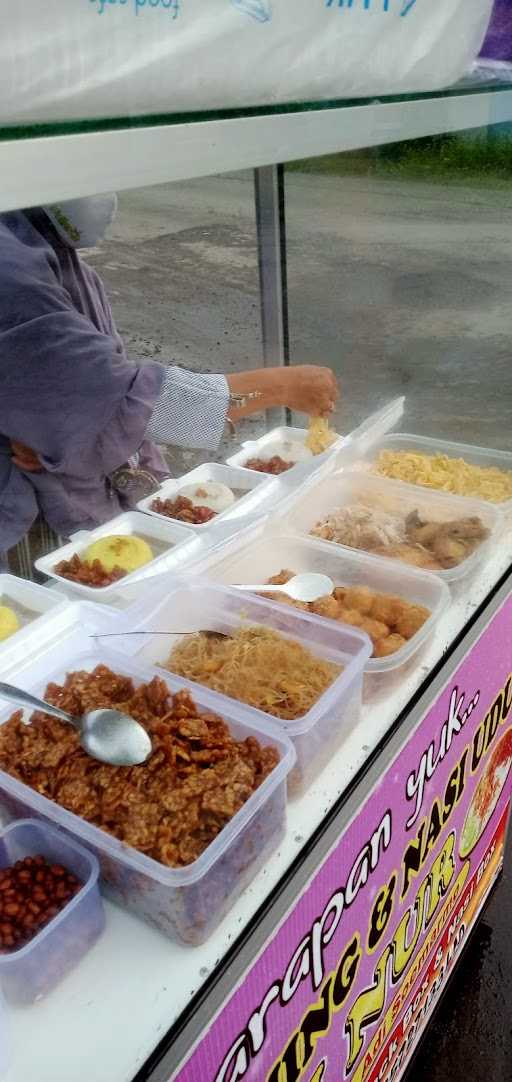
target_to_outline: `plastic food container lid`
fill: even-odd
[[[403,563],[374,556],[358,550],[342,549],[337,545],[311,537],[301,537],[274,529],[266,529],[262,526],[253,528],[251,535],[209,554],[186,570],[190,574],[197,574],[213,582],[227,586],[243,580],[251,571],[258,581],[264,582],[286,568],[298,573],[309,571],[327,574],[337,586],[367,586],[376,593],[398,596],[412,604],[423,605],[432,613],[420,630],[396,653],[384,658],[370,658],[365,665],[365,672],[389,672],[402,666],[416,653],[433,632],[450,602],[450,589],[438,576],[410,567]]]
[[[318,721],[346,692],[361,673],[372,652],[371,642],[366,634],[354,628],[260,598],[255,595],[237,592],[226,587],[213,585],[205,580],[181,583],[176,579],[163,596],[159,587],[159,598],[154,595],[138,606],[121,614],[119,626],[133,632],[125,638],[124,649],[147,659],[160,667],[176,640],[170,636],[168,645],[164,636],[136,635],[137,631],[195,632],[205,628],[229,634],[245,626],[261,625],[300,643],[321,659],[337,663],[342,667],[341,673],[304,715],[293,720],[285,720],[216,691],[207,689],[217,703],[216,711],[222,714],[226,704],[236,705],[245,715],[264,720],[266,724],[277,726],[293,737],[311,729]],[[181,686],[192,688],[194,698],[197,690],[205,686],[172,674]]]
[[[104,929],[105,915],[98,885],[99,865],[95,856],[73,840],[68,834],[54,828],[43,822],[28,819],[15,821],[0,834],[0,867],[8,867],[27,856],[42,855],[51,863],[61,864],[78,878],[82,886],[75,896],[24,946],[7,954],[0,955],[0,979],[7,998],[17,1003],[31,1003],[49,993],[79,962],[96,941]]]
[[[428,518],[442,522],[473,515],[479,517],[489,532],[489,537],[481,543],[471,555],[454,568],[436,571],[425,569],[425,573],[438,576],[447,583],[460,581],[472,572],[485,557],[503,528],[503,516],[495,505],[382,478],[367,472],[354,470],[334,472],[317,482],[314,477],[307,482],[292,496],[281,518],[287,531],[309,537],[315,525],[333,511],[361,501],[380,510],[397,511],[405,517],[412,511],[417,510]],[[328,543],[337,545],[342,551],[361,551],[333,542]],[[382,557],[390,562],[405,563],[390,557]]]
[[[440,454],[452,459],[463,459],[470,464],[481,467],[492,467],[512,474],[512,453],[466,444],[418,436],[406,433],[388,433],[371,440],[358,457],[368,464],[375,462],[381,450],[410,451],[432,456]],[[460,499],[477,500],[489,504],[508,516],[512,513],[512,498],[500,503],[487,501],[482,497],[456,496]],[[412,487],[434,492],[441,491],[417,482]],[[358,464],[357,455],[354,459],[354,467]],[[393,483],[403,484],[407,483],[398,480]]]
[[[60,624],[70,604],[68,600],[44,587],[7,573],[0,575],[0,604],[12,608],[19,620],[19,630],[0,643],[0,672],[4,672],[13,663],[13,659],[21,652],[25,652],[36,639],[40,640],[42,632],[46,636],[51,636]]]

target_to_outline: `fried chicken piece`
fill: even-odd
[[[433,550],[435,556],[440,562],[442,567],[446,569],[456,567],[466,559],[469,554],[468,547],[464,541],[455,538],[451,536],[440,534],[436,539],[434,543]]]
[[[427,549],[440,561],[441,567],[447,569],[456,566],[469,556],[489,534],[482,522],[477,516],[470,516],[466,518],[439,523],[422,521],[419,512],[415,511],[406,518],[406,529],[408,538],[413,542]]]
[[[489,532],[484,526],[481,520],[476,516],[471,516],[466,518],[450,522],[443,524],[443,531],[448,533],[451,537],[462,540],[470,540],[483,541],[489,536]]]
[[[434,558],[430,553],[418,546],[410,545],[405,543],[395,545],[383,546],[373,550],[373,554],[380,555],[401,560],[409,565],[428,570],[433,570],[437,571],[443,569],[440,561]]]
[[[435,540],[439,531],[439,523],[425,521],[421,519],[417,510],[409,515],[406,519],[406,532],[409,539],[416,544],[429,548]]]

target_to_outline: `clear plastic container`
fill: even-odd
[[[164,594],[161,588],[144,604],[123,615],[122,620],[130,631],[184,633],[207,629],[231,634],[243,626],[262,625],[300,643],[318,657],[341,665],[344,670],[304,716],[292,721],[284,721],[243,703],[236,703],[239,709],[256,724],[278,725],[291,739],[297,752],[297,765],[290,779],[290,793],[296,795],[304,790],[323,768],[332,754],[358,721],[361,703],[363,671],[372,651],[370,639],[362,632],[264,599],[194,580],[189,583],[168,584]],[[124,640],[124,647],[141,660],[160,667],[180,638],[160,635],[131,635]],[[235,707],[234,700],[210,690],[219,714]],[[200,685],[180,679],[181,686],[192,687],[194,696],[199,693]]]
[[[138,509],[162,522],[179,522],[152,510],[152,504],[156,498],[164,500],[177,498],[185,486],[211,482],[221,482],[234,491],[236,498],[234,504],[225,511],[216,515],[214,519],[202,524],[182,523],[189,529],[202,535],[220,523],[232,523],[234,532],[239,527],[246,516],[267,510],[272,505],[275,488],[274,481],[262,474],[217,463],[205,463],[178,479],[166,480],[155,493],[138,503]]]
[[[82,650],[87,639],[91,643],[101,635],[116,631],[118,615],[110,606],[93,604],[86,601],[70,600],[49,615],[46,620],[32,624],[25,637],[21,637],[21,642],[17,645],[18,636],[13,637],[11,651],[2,656],[0,663],[0,675],[2,680],[11,683],[26,672],[30,675],[37,663],[51,651],[72,649],[76,652]],[[5,704],[0,696],[0,708]]]
[[[7,1072],[11,1062],[11,1040],[9,1022],[9,1018],[3,994],[0,994],[0,1078],[3,1078]]]
[[[512,474],[512,452],[499,451],[455,442],[445,441],[403,433],[390,433],[378,436],[371,441],[358,460],[373,466],[382,450],[408,451],[430,455],[442,454],[454,459],[461,458],[473,465],[481,467],[493,467]],[[499,504],[490,504],[502,512],[508,523],[512,522],[512,498]],[[471,497],[458,497],[465,500]],[[428,488],[427,491],[438,491]],[[357,464],[357,457],[353,464]]]
[[[10,824],[0,835],[0,868],[5,868],[28,856],[43,855],[50,863],[60,864],[75,875],[84,886],[75,896],[25,947],[7,954],[0,954],[0,982],[7,998],[12,1002],[24,1004],[34,1002],[49,993],[81,959],[97,940],[105,927],[105,915],[99,888],[99,864],[93,855],[62,832],[37,821],[27,819]]]
[[[256,472],[246,467],[247,461],[256,457],[266,461],[277,455],[286,461],[294,461],[294,466],[279,476],[293,486],[305,477],[309,476],[322,466],[324,462],[336,455],[346,442],[344,437],[339,437],[327,451],[322,454],[314,456],[305,445],[309,430],[285,426],[281,426],[270,431],[257,440],[244,442],[240,451],[226,460],[228,465],[244,469],[251,476]]]
[[[92,601],[113,598],[121,587],[154,575],[179,563],[181,548],[195,536],[191,531],[182,525],[161,520],[157,521],[146,515],[136,512],[127,512],[113,519],[92,531],[83,531],[75,535],[68,544],[37,560],[34,565],[42,573],[60,582],[65,589]],[[96,588],[73,582],[59,575],[55,570],[56,565],[63,560],[69,560],[75,555],[82,557],[89,546],[97,540],[112,535],[135,535],[147,541],[156,554],[154,559],[142,568],[105,587]]]
[[[9,775],[0,770],[0,810],[11,819],[35,815],[63,828],[95,854],[99,861],[103,889],[112,899],[171,937],[185,943],[198,944],[205,941],[278,844],[284,833],[286,816],[286,781],[295,761],[295,752],[289,739],[276,726],[254,718],[238,705],[224,699],[219,710],[219,698],[203,688],[195,688],[194,699],[201,712],[221,713],[237,741],[254,735],[262,744],[276,747],[281,757],[278,765],[246,803],[195,862],[185,868],[175,869],[166,867],[49,800]],[[91,671],[99,664],[107,665],[114,672],[131,677],[137,686],[154,678],[155,670],[121,654],[98,647],[88,653],[76,653],[61,643],[23,675],[20,686],[42,696],[49,681],[62,682],[67,673],[79,670]],[[167,673],[159,672],[173,693],[188,685]],[[12,708],[0,713],[0,725],[11,715]]]
[[[19,630],[0,643],[0,672],[7,666],[14,651],[24,650],[29,642],[33,640],[35,635],[40,636],[42,630],[51,635],[53,625],[60,622],[63,611],[69,607],[69,603],[62,596],[36,584],[6,573],[0,575],[0,605],[10,607],[18,618]]]
[[[228,552],[219,551],[205,558],[197,571],[210,581],[229,586],[246,581],[251,574],[256,582],[264,583],[286,568],[297,573],[312,572],[329,575],[335,586],[366,586],[377,593],[397,595],[410,603],[425,606],[432,614],[419,631],[396,654],[383,658],[369,658],[365,667],[366,673],[385,673],[396,670],[406,664],[431,636],[449,604],[451,591],[437,576],[355,550],[346,550],[330,543],[311,538],[296,537],[282,533],[260,531],[240,544],[230,546]]]
[[[454,568],[424,573],[438,576],[447,583],[459,582],[472,573],[486,557],[502,531],[504,518],[494,505],[385,479],[360,471],[334,473],[315,484],[314,479],[298,490],[282,518],[284,527],[294,533],[309,536],[316,525],[331,512],[342,507],[362,503],[384,512],[397,513],[404,517],[416,510],[429,521],[442,522],[473,516],[479,517],[490,534],[469,557]],[[347,546],[336,545],[343,551],[355,551]],[[403,567],[408,565],[396,560]]]

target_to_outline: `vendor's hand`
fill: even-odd
[[[11,445],[12,461],[17,467],[26,472],[41,472],[43,468],[36,453],[25,445],[17,441],[11,441]]]
[[[291,409],[314,417],[318,416],[327,417],[333,412],[338,398],[339,392],[337,381],[331,369],[312,365],[304,365],[287,368],[282,370],[284,393],[284,405]]]

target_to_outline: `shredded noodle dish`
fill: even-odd
[[[254,626],[239,630],[231,637],[216,638],[200,632],[181,641],[173,650],[166,664],[167,669],[180,676],[211,688],[283,720],[294,720],[306,714],[342,671],[340,666],[317,657],[299,643],[288,639],[269,629]]]

